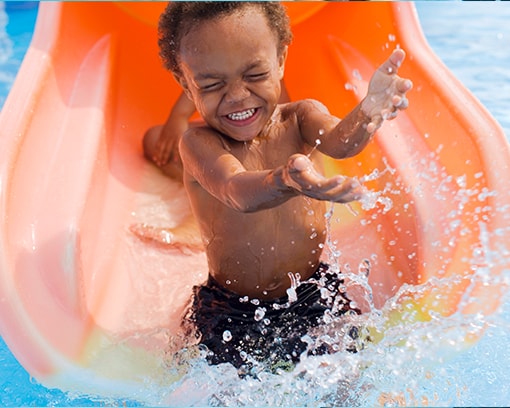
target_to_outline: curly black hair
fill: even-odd
[[[267,19],[269,26],[277,36],[279,47],[278,52],[282,52],[285,46],[290,44],[292,37],[289,19],[283,5],[277,2],[249,2],[243,1],[235,2],[213,1],[193,1],[187,2],[177,1],[170,2],[160,17],[159,24],[159,37],[158,42],[164,66],[178,77],[182,74],[179,64],[179,51],[182,38],[201,22],[232,14],[232,13],[245,7],[258,7],[263,13]]]

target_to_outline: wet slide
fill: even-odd
[[[165,178],[143,158],[141,144],[142,133],[151,125],[163,122],[180,91],[170,74],[163,69],[158,56],[156,23],[164,3],[122,3],[42,2],[34,38],[0,118],[0,334],[25,369],[47,387],[131,396],[147,381],[172,381],[162,362],[193,286],[204,281],[207,273],[204,253],[161,247],[142,242],[129,231],[136,224],[176,227],[188,217],[190,211],[182,185]],[[315,98],[325,103],[335,115],[344,116],[364,95],[371,73],[398,45],[409,54],[401,73],[414,81],[409,109],[396,120],[385,124],[365,152],[352,159],[327,162],[327,171],[363,178],[371,192],[363,202],[336,206],[331,217],[331,248],[326,255],[336,257],[343,270],[356,270],[365,258],[372,264],[369,278],[374,304],[363,306],[383,308],[391,297],[395,319],[428,320],[431,316],[494,311],[506,287],[494,284],[504,265],[493,255],[508,242],[506,209],[510,203],[509,148],[502,130],[488,113],[432,53],[424,38],[412,2],[288,4],[295,37],[289,56],[285,80],[292,99]]]

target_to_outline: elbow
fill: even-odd
[[[363,151],[363,147],[357,144],[354,145],[341,147],[343,148],[341,149],[335,149],[332,151],[328,151],[326,154],[333,158],[338,160],[345,159],[353,157],[357,155]]]
[[[222,202],[235,211],[242,213],[251,213],[257,211],[258,209],[256,204],[250,195],[247,191],[238,191],[238,185],[233,178],[226,184],[222,193],[223,198]]]
[[[354,144],[349,148],[345,150],[344,154],[344,158],[350,158],[355,156],[362,152],[364,148],[365,147],[358,144]]]
[[[274,207],[273,201],[264,201],[255,195],[246,192],[243,194],[229,194],[225,195],[224,203],[229,207],[235,211],[246,214],[253,213],[273,207]]]
[[[236,211],[243,213],[252,213],[272,208],[282,203],[295,196],[295,191],[284,184],[283,181],[279,182],[275,181],[274,171],[270,171],[269,174],[257,172],[232,177],[224,186],[222,193],[222,201],[231,208]]]
[[[243,213],[252,213],[257,211],[259,209],[247,202],[244,202],[244,200],[238,201],[236,201],[230,198],[226,198],[226,204],[232,209],[238,212]]]

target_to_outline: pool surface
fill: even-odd
[[[392,384],[398,385],[399,393],[389,395],[386,401],[378,400],[366,389],[359,387],[360,400],[350,399],[348,405],[372,405],[376,403],[396,406],[404,401],[413,405],[452,406],[507,406],[510,399],[510,316],[510,303],[507,299],[500,312],[486,320],[490,327],[481,340],[475,346],[452,356],[438,356],[439,350],[433,350],[435,358],[416,362],[415,355],[406,352],[398,357],[393,368],[383,367],[367,369],[362,385],[368,385],[372,379],[380,388],[391,389]],[[510,102],[510,5],[503,2],[439,2],[430,1],[416,3],[423,29],[430,44],[439,56],[461,81],[473,92],[501,124],[507,135],[510,134],[510,116],[506,111]],[[49,390],[33,381],[12,355],[0,339],[0,406],[75,406],[138,405],[131,401],[106,400],[98,397],[68,394],[57,390]],[[26,2],[3,5],[0,1],[0,108],[4,102],[30,40],[37,11],[37,4]],[[226,405],[240,405],[244,402],[250,405],[276,405],[277,400],[260,400],[256,395],[262,385],[245,382],[243,386],[245,393],[253,398],[242,399],[238,396],[225,396],[217,402]],[[193,392],[196,388],[187,388],[185,383],[180,393]],[[156,398],[151,405],[166,404]],[[367,378],[378,371],[379,378]],[[221,381],[221,373],[217,372],[216,380]],[[446,327],[433,327],[440,332]],[[311,398],[306,405],[315,404]],[[197,399],[194,403],[204,405]],[[283,390],[286,384],[279,384]],[[373,359],[382,362],[388,361]]]
[[[0,1],[0,108],[2,107],[13,82],[24,55],[32,37],[32,32],[37,14],[37,2],[8,2],[4,5]]]

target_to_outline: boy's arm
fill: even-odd
[[[385,119],[391,120],[395,118],[398,110],[406,109],[408,105],[406,94],[412,87],[412,82],[397,75],[398,69],[406,56],[403,50],[398,49],[379,67],[372,77],[366,97],[341,121],[330,114],[325,106],[315,101],[304,101],[299,104],[297,115],[298,119],[303,118],[299,123],[302,136],[312,146],[317,145],[318,150],[335,158],[344,158],[353,156],[361,152],[371,139],[376,130],[380,127]]]
[[[189,120],[195,111],[195,104],[182,92],[172,108],[170,113],[166,121],[163,125],[156,145],[156,150],[153,159],[159,166],[164,166],[169,162],[173,154],[175,153],[176,160],[178,157],[177,150],[180,138],[187,129]]]
[[[312,163],[306,156],[298,154],[291,156],[287,164],[270,170],[254,171],[247,171],[238,159],[225,149],[219,135],[212,130],[204,128],[190,128],[181,139],[180,149],[185,171],[208,192],[224,204],[236,210],[243,212],[252,212],[275,207],[298,195],[302,194],[316,199],[340,202],[347,202],[359,199],[362,193],[360,184],[355,180],[339,176],[326,178],[316,171]]]
[[[226,149],[220,137],[214,130],[202,127],[195,127],[188,130],[180,141],[180,151],[185,171],[210,194],[226,205],[241,212],[251,212],[276,206],[295,196],[294,191],[283,183],[282,176],[282,169],[259,171],[247,171],[240,161]]]

